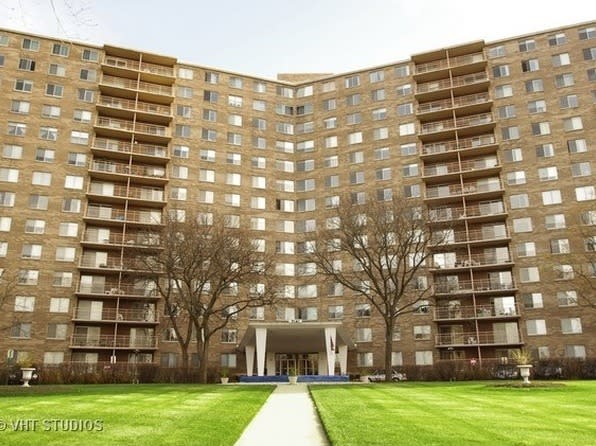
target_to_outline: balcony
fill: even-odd
[[[470,229],[463,231],[453,231],[453,236],[445,238],[446,237],[442,234],[437,235],[438,240],[437,247],[443,248],[454,245],[461,244],[493,244],[496,242],[508,241],[510,238],[505,227],[500,228]]]
[[[130,209],[125,212],[123,208],[114,208],[110,206],[105,206],[90,204],[84,216],[87,221],[103,224],[109,223],[120,226],[124,223],[131,224],[138,224],[142,226],[151,225],[162,225],[162,219],[161,210],[152,209],[140,210],[134,210]]]
[[[517,289],[513,282],[492,282],[487,279],[479,279],[475,280],[463,280],[452,283],[435,283],[433,287],[433,293],[436,295],[454,295],[478,293],[511,292]]]
[[[148,235],[150,234],[129,232],[126,233],[89,227],[84,232],[81,243],[88,246],[98,245],[102,247],[115,247],[120,248],[123,246],[132,248],[159,249],[160,245],[159,238]]]
[[[163,145],[147,144],[135,142],[134,144],[122,140],[98,137],[93,140],[91,148],[94,154],[101,156],[125,160],[129,159],[131,153],[136,160],[151,163],[159,162],[161,164],[165,164],[169,158],[167,154],[167,146]]]
[[[111,181],[125,181],[128,176],[132,177],[131,179],[134,183],[155,185],[164,186],[168,181],[166,175],[166,171],[165,167],[152,165],[148,165],[120,163],[107,159],[96,159],[91,162],[89,169],[90,178]]]
[[[478,114],[451,119],[422,123],[419,135],[420,139],[425,140],[435,139],[454,138],[454,130],[458,129],[458,134],[462,134],[469,133],[473,127],[475,133],[479,131],[485,133],[494,127],[494,121],[491,113],[482,113]]]
[[[496,333],[492,331],[485,331],[481,332],[446,333],[436,335],[435,340],[435,345],[439,347],[462,347],[479,346],[502,345],[517,345],[522,344],[518,333],[511,334],[505,333]]]
[[[154,284],[149,281],[141,281],[140,284],[126,284],[114,282],[109,282],[97,284],[81,284],[77,293],[80,295],[105,298],[107,296],[112,297],[135,298],[158,298],[159,296]]]
[[[92,336],[85,334],[72,334],[70,342],[70,348],[86,348],[99,349],[103,348],[108,349],[116,348],[127,349],[153,349],[157,348],[157,337],[153,336],[135,336],[133,337],[125,335],[106,335]]]
[[[435,308],[434,313],[434,321],[448,321],[474,319],[498,319],[519,318],[520,314],[518,305],[517,304],[513,307],[507,308],[497,308],[491,305],[475,306],[460,306],[456,305],[450,306],[440,306]]]
[[[138,71],[143,74],[142,78],[146,80],[151,80],[155,82],[162,82],[171,84],[175,81],[174,71],[172,67],[165,66],[126,58],[106,55],[102,63],[102,71],[105,73],[116,74],[122,74],[122,71]]]
[[[489,111],[492,102],[488,93],[483,93],[474,94],[456,97],[442,100],[427,102],[419,104],[417,112],[419,118],[430,119],[428,118],[437,119],[444,118],[452,115],[452,110],[455,108],[466,108],[467,113],[474,112],[485,112]]]
[[[109,257],[103,261],[93,256],[85,256],[84,254],[78,266],[79,270],[85,270],[94,272],[103,271],[101,272],[130,271],[150,272],[142,261],[137,260],[133,258],[125,258],[122,262],[119,257]]]
[[[126,322],[145,323],[157,323],[157,317],[154,309],[145,309],[107,308],[103,307],[101,313],[102,314],[95,314],[88,308],[75,308],[73,316],[73,321],[98,321],[114,323],[115,322],[122,323]]]
[[[434,263],[430,270],[439,270],[443,271],[448,270],[469,269],[470,268],[486,270],[489,269],[502,269],[503,265],[507,264],[508,265],[513,266],[512,260],[509,258],[501,258],[493,255],[475,254],[468,255],[463,253],[457,256],[454,260],[440,263]]]
[[[97,134],[113,138],[121,138],[130,140],[131,133],[135,133],[136,137],[141,141],[167,144],[171,137],[170,129],[166,126],[153,124],[148,124],[121,119],[98,116],[94,127]]]
[[[489,80],[486,72],[485,71],[474,73],[454,77],[450,79],[446,78],[417,84],[415,95],[419,102],[424,102],[448,98],[451,95],[450,90],[454,90],[453,92],[455,96],[460,96],[470,94],[485,92],[488,87]]]
[[[469,182],[462,185],[457,183],[435,186],[427,186],[425,193],[425,200],[447,200],[464,196],[471,196],[475,199],[479,199],[499,198],[503,192],[503,188],[499,177],[490,177],[490,178],[479,180],[475,182]]]
[[[457,152],[465,153],[469,150],[473,150],[475,154],[488,154],[496,152],[497,147],[495,138],[493,134],[489,133],[468,138],[462,138],[457,141],[451,140],[425,143],[422,147],[421,156],[426,162],[436,160],[453,159],[457,157]]]
[[[471,69],[475,71],[480,67],[486,64],[486,60],[482,52],[467,54],[433,61],[419,64],[416,64],[414,76],[417,78],[421,78],[424,74],[451,69],[468,65],[474,65]]]
[[[503,220],[507,215],[502,200],[497,200],[492,202],[463,207],[456,206],[450,207],[437,207],[429,210],[429,214],[432,222],[447,222],[468,219],[472,219],[476,222]],[[500,218],[493,218],[497,216]]]
[[[116,203],[121,203],[125,200],[134,200],[137,204],[141,204],[145,206],[158,207],[163,207],[165,204],[163,188],[139,187],[129,187],[119,184],[99,182],[90,181],[87,195],[97,202]]]
[[[101,95],[98,100],[96,107],[101,111],[101,115],[114,117],[132,120],[135,113],[140,120],[166,125],[172,120],[171,108],[170,106],[116,97]]]
[[[481,158],[466,160],[459,162],[447,162],[425,165],[423,169],[423,177],[428,184],[429,180],[444,181],[459,179],[460,175],[467,177],[482,175],[493,175],[500,171],[497,157],[489,157],[487,158]]]
[[[138,100],[160,104],[170,104],[173,100],[173,88],[169,85],[163,85],[155,83],[135,80],[121,77],[114,76],[107,74],[103,74],[100,79],[99,86],[102,93],[108,96],[119,97],[133,99],[138,95]]]

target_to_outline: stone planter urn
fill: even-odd
[[[519,368],[520,375],[523,379],[523,383],[524,385],[528,385],[530,384],[529,377],[530,375],[530,371],[533,366],[530,364],[524,364],[516,366]]]
[[[220,376],[220,380],[221,384],[228,384],[229,380],[229,377],[225,376],[227,377],[222,376],[221,378]]]
[[[33,374],[36,369],[35,368],[27,367],[23,367],[22,369],[21,367],[22,376],[21,380],[23,381],[22,387],[30,387],[29,382],[33,378]]]

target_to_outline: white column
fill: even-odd
[[[321,375],[327,375],[327,356],[326,352],[319,352],[318,355],[318,374]]]
[[[257,366],[257,376],[264,376],[265,361],[266,353],[266,348],[267,328],[255,328],[256,344]]]
[[[276,352],[266,352],[266,363],[267,375],[270,376],[275,376],[276,372],[275,353]]]
[[[338,346],[338,350],[340,366],[340,372],[343,376],[347,374],[347,358],[348,346],[344,344],[345,345],[340,345]]]
[[[253,376],[254,363],[255,347],[254,345],[246,345],[245,348],[246,364],[246,368],[247,376]]]
[[[336,336],[336,327],[329,327],[324,329],[325,335],[325,341],[327,357],[327,374],[331,376],[334,375],[335,369],[335,358]]]

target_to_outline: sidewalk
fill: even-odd
[[[286,446],[328,446],[329,444],[308,391],[307,385],[303,384],[292,385],[280,384],[274,391],[240,437],[234,446],[278,446],[282,444]]]

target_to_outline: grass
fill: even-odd
[[[327,386],[311,386],[310,390],[330,440],[334,446],[404,445],[415,446],[513,445],[518,446],[586,446],[596,444],[596,381],[574,381],[562,386],[536,387],[532,388],[498,387],[485,383],[415,383]]]
[[[158,385],[85,385],[81,386],[34,386],[28,389],[17,387],[0,387],[0,444],[4,446],[57,445],[107,445],[112,446],[137,444],[145,446],[160,445],[233,445],[272,391],[273,386]],[[17,425],[18,420],[26,420]]]

